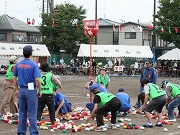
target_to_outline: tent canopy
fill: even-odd
[[[7,43],[0,43],[0,56],[12,56],[10,55],[22,56],[23,54],[23,47],[27,45],[31,45],[32,46],[34,51],[33,52],[33,56],[50,56],[50,54],[46,46],[47,45],[35,44],[23,44]]]
[[[151,50],[149,46],[138,46],[122,45],[92,45],[92,57],[121,57],[138,58],[153,58],[153,55]],[[79,51],[77,56],[80,57],[90,57],[90,45],[88,44],[81,44]]]
[[[159,60],[180,60],[180,49],[176,48],[174,49],[172,49],[172,50],[157,58]]]

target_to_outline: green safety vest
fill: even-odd
[[[104,105],[109,102],[109,101],[115,97],[116,96],[111,93],[107,92],[101,92],[95,95],[98,95],[100,97],[101,101],[98,105],[100,107]]]
[[[164,90],[161,89],[158,85],[150,83],[149,83],[146,85],[150,87],[150,91],[149,95],[150,99],[153,99],[161,96],[166,94]]]
[[[109,80],[109,76],[106,75],[105,74],[103,79],[101,75],[98,75],[97,77],[97,81],[99,84],[103,84],[105,87],[106,88],[107,88]]]
[[[42,94],[53,94],[53,90],[54,84],[52,81],[52,75],[54,75],[50,72],[48,72],[44,74],[42,72],[41,75],[40,80],[41,84]]]
[[[176,98],[180,93],[180,85],[168,83],[167,86],[171,87],[172,89],[171,93],[172,97]]]
[[[10,64],[7,70],[5,77],[5,79],[10,80],[12,80],[13,76],[12,67],[16,65],[14,64]]]

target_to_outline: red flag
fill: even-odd
[[[178,32],[178,27],[176,27],[175,29],[176,35]]]
[[[119,27],[119,31],[122,31],[122,24],[120,24]]]
[[[113,23],[113,31],[116,31],[116,29]]]
[[[78,27],[79,27],[77,23],[76,24],[76,29],[78,29]]]
[[[139,31],[142,32],[143,31],[142,27],[138,25],[139,26],[137,26]]]
[[[32,20],[32,25],[36,24],[35,23],[34,17]]]
[[[27,24],[30,25],[31,24],[30,19],[31,18],[27,18]]]
[[[165,32],[162,26],[161,28],[161,32],[164,33]]]
[[[154,27],[152,25],[148,25],[146,26],[148,29],[152,29]]]
[[[55,26],[54,21],[53,19],[52,23],[52,27],[54,27]]]

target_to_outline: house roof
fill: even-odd
[[[170,51],[169,51],[163,55],[157,58],[159,60],[180,60],[180,49],[176,48],[174,49]]]
[[[146,22],[142,23],[131,22],[129,21],[130,22],[121,23],[113,21],[108,19],[104,19],[100,18],[99,21],[100,19],[100,25],[98,26],[112,26],[114,23],[114,26],[119,26],[121,24],[124,26],[129,25],[127,24],[137,25],[142,27],[145,28],[149,25],[151,24]]]
[[[125,45],[92,45],[92,57],[120,57],[137,58],[153,58],[153,55],[151,50],[149,46],[141,46]],[[89,44],[81,44],[79,51],[77,56],[80,57],[90,57],[90,53]],[[147,51],[144,51],[145,50]]]
[[[36,33],[40,33],[40,30],[36,27],[29,25],[28,25],[25,23],[17,19],[6,14],[4,14],[0,16],[0,30],[7,30],[14,31],[29,32]]]
[[[33,54],[31,55],[36,56],[50,56],[50,54],[46,46],[47,45],[39,44],[24,44],[8,43],[0,43],[0,56],[12,56],[10,55],[22,56],[23,54],[23,47],[27,45],[31,45],[33,49]]]
[[[113,21],[108,19],[104,19],[100,18],[99,21],[100,19],[100,26],[112,26],[114,23],[115,26],[119,26],[121,23]]]

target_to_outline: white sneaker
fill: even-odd
[[[104,126],[99,126],[101,127],[96,127],[98,128],[94,131],[100,131],[98,132],[103,131],[103,132],[107,131],[107,128]]]
[[[176,122],[176,119],[172,119],[170,120],[166,120],[169,122]]]
[[[117,128],[116,124],[111,124],[110,128],[111,126],[111,129],[117,129]]]

